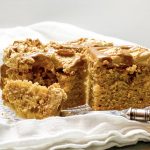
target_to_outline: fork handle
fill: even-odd
[[[126,114],[128,119],[132,120],[143,121],[150,121],[150,109],[142,109],[130,108],[127,112]]]

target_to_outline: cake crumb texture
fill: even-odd
[[[60,110],[63,102],[67,99],[67,97],[64,91],[60,88],[59,84],[56,83],[48,87],[42,86],[37,83],[34,83],[34,85],[31,81],[23,80],[18,80],[12,81],[14,80],[9,80],[9,81],[5,86],[3,90],[3,94],[4,104],[9,106],[16,111],[17,115],[18,115],[24,118],[32,118],[41,119],[50,116],[55,116],[60,114]]]

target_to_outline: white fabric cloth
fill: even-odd
[[[6,118],[0,118],[0,149],[5,150],[3,149],[10,150],[10,149],[17,150],[50,150],[70,148],[85,149],[83,148],[94,149],[104,149],[109,148],[113,146],[122,146],[127,145],[134,144],[138,141],[150,141],[150,125],[147,123],[142,123],[134,121],[131,121],[125,118],[107,113],[101,112],[93,112],[88,114],[75,116],[65,117],[50,117],[46,119],[40,120],[31,119],[27,120],[23,120],[16,122],[12,122]],[[8,29],[0,29],[0,60],[2,64],[2,49],[4,48],[14,40],[16,39],[35,38],[39,38],[41,41],[46,42],[49,40],[56,40],[63,41],[76,39],[82,37],[86,37],[99,39],[113,42],[117,45],[122,44],[134,44],[125,41],[101,35],[85,30],[79,28],[74,26],[62,23],[50,22],[46,22],[24,27],[19,27]]]

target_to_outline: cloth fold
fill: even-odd
[[[138,141],[150,141],[150,128],[149,123],[143,123],[129,120],[123,117],[100,111],[101,112],[92,112],[87,114],[81,115],[72,116],[64,117],[51,117],[41,120],[29,119],[27,120],[13,121],[6,117],[0,117],[0,149],[4,150],[4,149],[8,150],[12,149],[17,150],[45,150],[50,149],[50,150],[70,148],[74,148],[81,149],[85,148],[94,149],[104,149],[109,148],[113,146],[118,146],[120,147],[126,145],[134,144]],[[28,38],[32,38],[34,39],[39,38],[42,42],[46,42],[50,40],[54,40],[63,41],[72,40],[83,37],[94,38],[101,40],[110,41],[114,42],[115,45],[126,44],[134,45],[134,43],[129,42],[118,39],[97,34],[68,24],[53,22],[44,22],[24,27],[20,27],[5,29],[0,29],[0,63],[2,63],[2,55],[3,49],[15,40]],[[1,103],[0,111],[3,107]]]

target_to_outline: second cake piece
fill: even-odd
[[[109,46],[104,48],[93,48],[89,50],[89,67],[90,89],[90,97],[89,102],[91,106],[94,110],[109,110],[118,109],[116,110],[125,109],[130,107],[137,108],[143,108],[150,105],[150,50],[145,48],[129,46],[122,46],[118,47]]]

